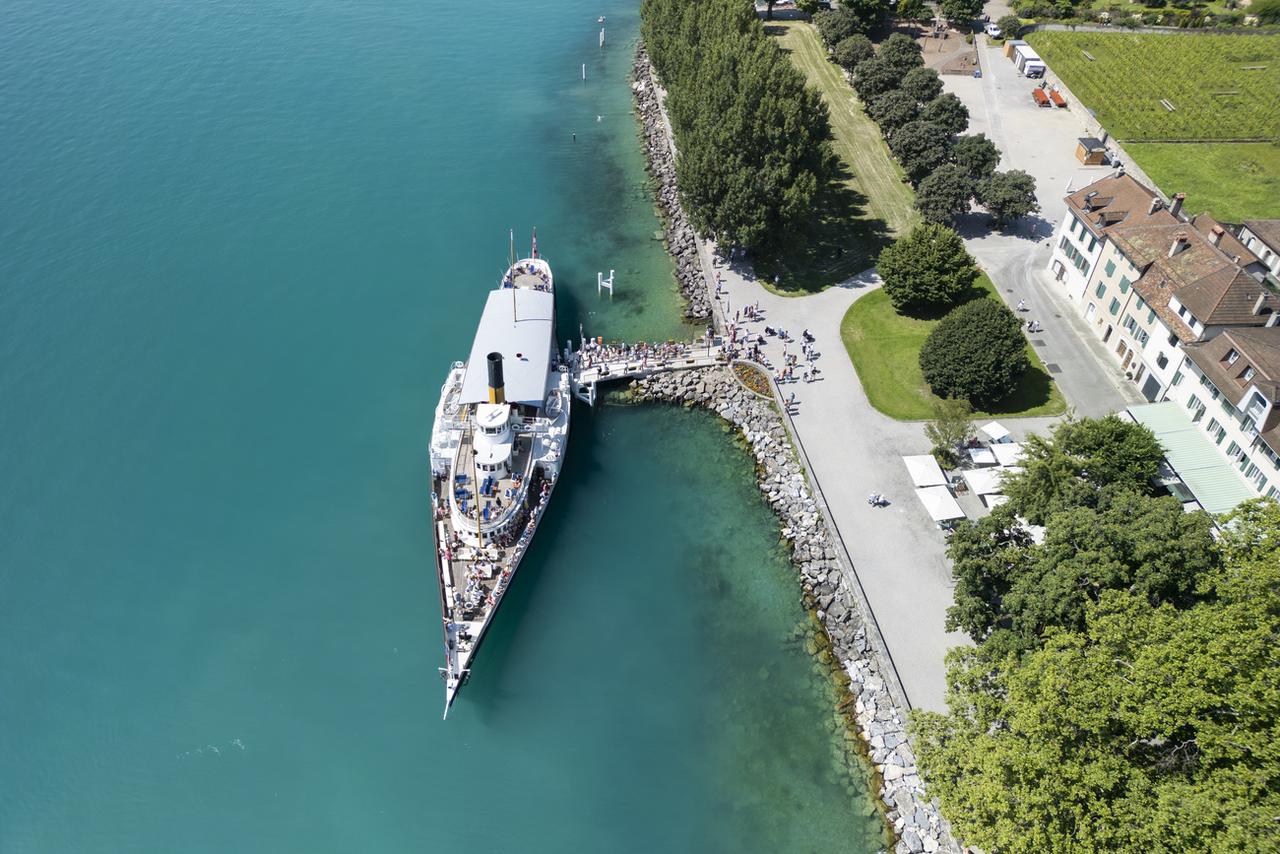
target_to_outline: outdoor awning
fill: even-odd
[[[939,523],[966,517],[964,512],[947,487],[943,486],[920,487],[915,490],[917,496],[933,520]]]
[[[902,458],[916,487],[924,487],[945,485],[947,481],[944,473],[932,455],[917,455],[915,456],[906,456]]]
[[[1165,461],[1203,508],[1211,514],[1226,513],[1243,501],[1257,496],[1239,473],[1227,461],[1199,428],[1193,424],[1179,405],[1171,401],[1165,402],[1131,406],[1126,410],[1134,420],[1148,427],[1165,450]]]
[[[1023,454],[1023,448],[1021,443],[1013,442],[994,444],[991,446],[991,450],[994,454],[1000,466],[1008,467],[1018,465],[1022,458]]]
[[[993,421],[984,425],[980,428],[980,432],[987,436],[992,442],[999,443],[1012,442],[1013,440],[1011,433],[997,421]]]

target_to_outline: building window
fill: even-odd
[[[1144,299],[1140,296],[1138,296],[1136,302],[1136,308],[1139,312],[1144,308],[1146,304]]]
[[[1162,352],[1157,355],[1156,362],[1158,367],[1163,370],[1168,366],[1168,357]],[[1176,386],[1177,381],[1180,380],[1181,375],[1179,374],[1174,378],[1174,383]]]
[[[1105,295],[1106,287],[1104,283],[1100,282],[1099,283],[1095,291],[1096,297],[1101,298]]]
[[[1238,360],[1239,356],[1238,352],[1233,348],[1227,352],[1225,359],[1228,365],[1233,365]]]
[[[1115,271],[1116,266],[1113,260],[1108,260],[1105,266],[1105,275],[1109,277],[1113,275]]]
[[[1147,323],[1149,325],[1154,323],[1156,318],[1156,312],[1152,308],[1148,313]],[[1171,338],[1175,338],[1175,336],[1170,336]],[[1171,346],[1173,343],[1171,340]]]
[[[1145,347],[1149,340],[1149,334],[1144,330],[1139,329],[1136,333],[1136,337],[1140,345],[1145,348]]]
[[[1126,314],[1122,322],[1122,327],[1131,332],[1133,332],[1136,326],[1136,322],[1131,315]]]
[[[1266,497],[1275,499],[1280,497],[1280,490],[1273,486],[1266,492]]]
[[[1211,433],[1217,430],[1221,426],[1216,418],[1211,418],[1206,428],[1207,432]]]
[[[1121,277],[1119,281],[1119,285],[1121,293],[1127,293],[1130,287],[1131,283],[1126,277]]]
[[[1176,387],[1183,381],[1184,375],[1181,371],[1176,371],[1171,381],[1171,385]]]
[[[1190,396],[1187,402],[1187,408],[1190,410],[1194,410],[1200,406],[1200,401],[1197,395],[1194,394]]]
[[[1225,428],[1220,428],[1215,438],[1215,444],[1220,446],[1225,437],[1226,433]]]
[[[1184,306],[1179,305],[1177,312],[1180,317],[1185,318],[1187,313],[1187,312]]]
[[[1241,376],[1241,382],[1247,382],[1251,380],[1255,374],[1255,370],[1252,366],[1248,366],[1245,370]]]
[[[1234,457],[1240,449],[1238,444],[1233,440],[1229,445],[1227,449],[1227,455],[1230,457]]]
[[[1088,243],[1087,252],[1092,253],[1095,249],[1097,245],[1097,241],[1096,237],[1090,236],[1089,245]]]
[[[1168,337],[1167,341],[1170,346],[1177,346],[1178,339],[1175,333],[1171,333]],[[1154,315],[1154,311],[1152,311],[1152,315]]]
[[[1113,316],[1118,314],[1120,307],[1120,303],[1117,298],[1113,298],[1109,306],[1109,311]]]

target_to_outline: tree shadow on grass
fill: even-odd
[[[780,293],[797,294],[818,292],[874,265],[876,256],[893,240],[884,221],[867,215],[867,197],[847,185],[853,174],[841,163],[818,197],[809,218],[799,233],[784,241],[779,246],[757,252],[752,262],[758,277]]]
[[[1023,374],[1014,390],[1011,394],[994,404],[984,407],[983,412],[994,416],[1020,414],[1047,405],[1053,397],[1053,384],[1050,376],[1044,368],[1033,365]]]

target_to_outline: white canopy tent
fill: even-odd
[[[946,476],[932,455],[915,455],[902,458],[916,487],[945,486],[947,482]]]
[[[992,449],[981,447],[968,448],[968,455],[974,464],[980,466],[997,466],[998,460]]]
[[[979,496],[1002,493],[1001,474],[1002,470],[994,468],[985,468],[983,469],[969,469],[964,471],[962,476],[974,495]]]
[[[965,518],[965,514],[958,503],[945,486],[932,486],[915,489],[917,496],[933,520],[941,524],[958,519]]]
[[[1010,432],[997,421],[992,421],[979,428],[980,432],[987,436],[992,443],[1009,443],[1013,442],[1013,438]]]
[[[980,496],[981,500],[985,503],[988,508],[993,509],[1009,501],[1008,497],[1002,494],[994,493]]]
[[[990,449],[993,453],[1000,466],[1007,467],[1015,466],[1019,464],[1023,455],[1023,447],[1021,443],[1015,442],[1010,442],[999,444],[993,444]]]

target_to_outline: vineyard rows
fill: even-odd
[[[1280,140],[1280,38],[1271,36],[1123,34],[1045,31],[1031,34],[1026,38],[1082,104],[1094,110],[1100,123],[1120,141],[1161,140]],[[1175,110],[1169,111],[1161,100],[1169,102]]]

